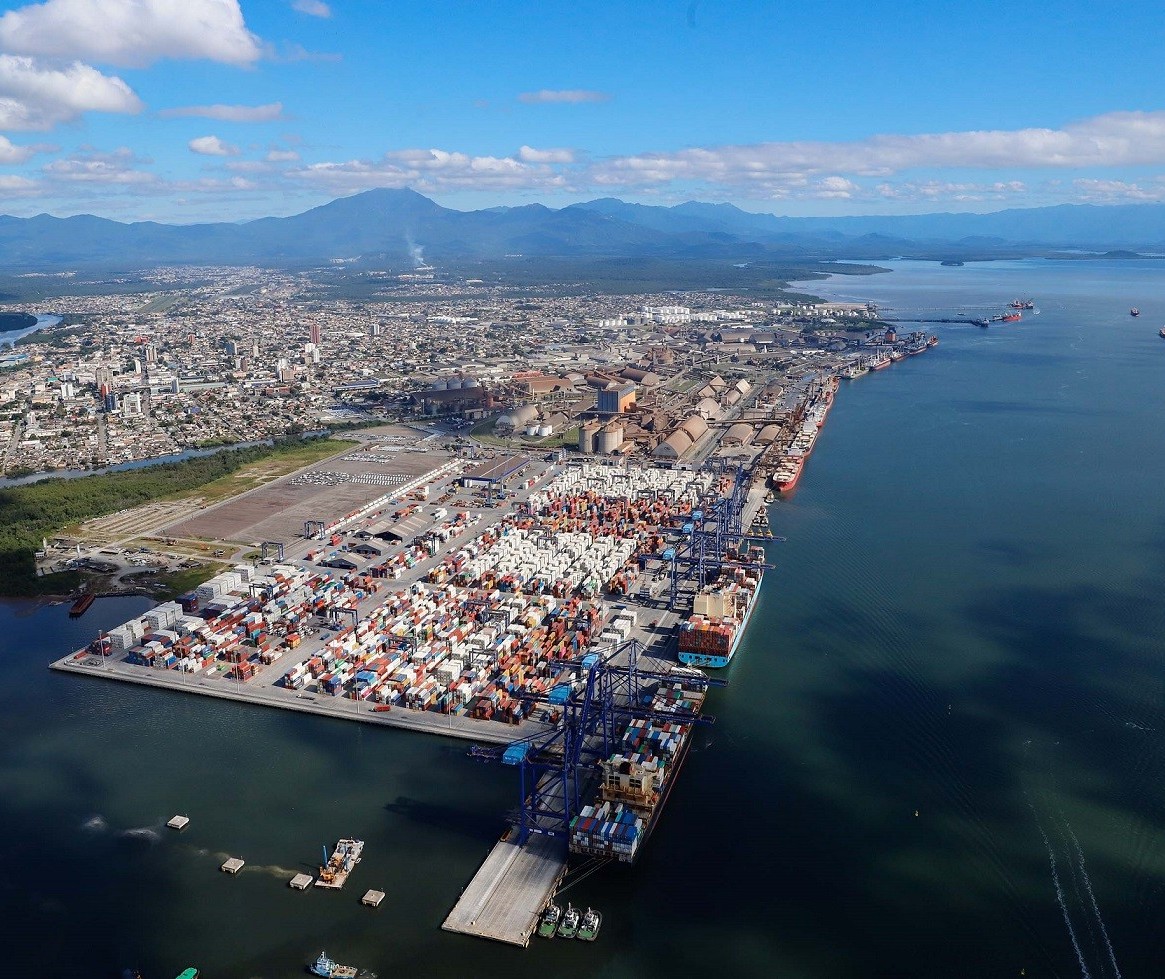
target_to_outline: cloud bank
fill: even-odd
[[[56,58],[74,58],[126,67],[144,67],[162,58],[204,59],[238,65],[250,65],[262,55],[260,40],[247,29],[237,0],[51,0],[25,6],[0,15],[0,48],[9,53]]]

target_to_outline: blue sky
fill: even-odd
[[[554,206],[604,196],[666,204],[701,198],[779,214],[871,214],[1165,200],[1165,89],[1157,79],[1165,37],[1165,4],[1141,2],[955,3],[752,0],[641,0],[605,3],[412,0],[50,0],[36,4],[0,1],[0,214],[93,213],[115,218],[186,222],[287,214],[375,186],[411,187],[450,207],[471,208],[538,201]]]

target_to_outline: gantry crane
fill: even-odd
[[[519,768],[520,804],[508,817],[516,830],[516,843],[523,845],[535,834],[568,839],[571,820],[580,812],[599,764],[611,756],[628,722],[635,717],[685,723],[714,724],[714,717],[685,710],[654,711],[651,707],[651,687],[680,678],[677,674],[639,667],[640,643],[635,639],[562,662],[557,681],[543,697],[533,698],[534,703],[544,703],[561,711],[559,720],[550,730],[543,730],[502,747],[471,748],[472,756]],[[697,687],[721,686],[727,683],[687,669],[681,674],[684,683]]]

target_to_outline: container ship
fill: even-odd
[[[692,615],[680,627],[678,647],[680,661],[691,666],[717,668],[726,667],[732,659],[745,632],[763,580],[763,570],[756,568],[725,568],[718,580],[701,588],[694,598]],[[763,557],[758,548],[749,550],[749,560],[757,564]]]
[[[634,718],[625,730],[619,747],[602,764],[602,780],[593,804],[584,806],[570,822],[569,848],[572,853],[618,860],[625,863],[633,862],[656,825],[690,747],[694,716],[702,711],[704,691],[689,689],[682,679],[685,669],[673,670],[676,682],[662,684],[652,696],[649,707],[651,718]],[[676,720],[666,720],[667,714],[679,713]]]

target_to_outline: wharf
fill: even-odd
[[[444,930],[526,947],[533,933],[542,910],[551,899],[566,870],[567,848],[565,841],[535,834],[523,848],[505,839],[499,841],[464,891],[442,926]]]
[[[518,726],[460,716],[402,709],[382,713],[371,711],[368,704],[344,698],[321,695],[316,699],[297,697],[278,687],[242,687],[238,690],[220,679],[214,687],[196,678],[187,679],[174,672],[144,669],[107,657],[104,666],[96,653],[79,661],[71,654],[49,665],[51,669],[63,672],[163,688],[176,693],[187,693],[311,714],[338,719],[443,736],[481,743],[502,744],[548,729],[546,725],[528,719]]]

